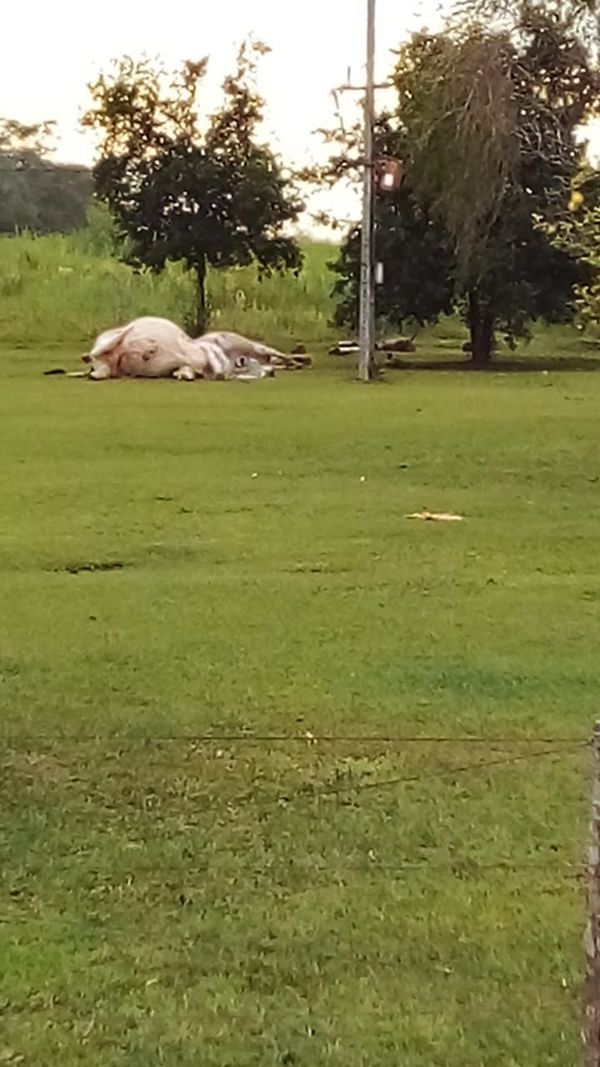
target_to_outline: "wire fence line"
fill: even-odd
[[[0,745],[8,747],[20,747],[39,744],[90,744],[99,743],[144,745],[166,743],[185,743],[208,745],[215,743],[248,745],[321,744],[375,745],[380,744],[416,745],[453,744],[485,746],[550,744],[592,746],[592,738],[579,735],[462,735],[425,735],[315,734],[308,731],[300,734],[261,734],[238,732],[191,733],[109,734],[71,734],[29,733],[0,734]]]
[[[315,874],[364,873],[395,875],[408,874],[421,871],[435,871],[453,873],[459,878],[468,878],[491,872],[497,872],[538,875],[544,872],[560,875],[568,879],[578,879],[588,872],[587,864],[567,861],[517,861],[509,858],[494,862],[480,862],[467,854],[443,861],[427,860],[388,863],[375,860],[352,863],[338,862],[321,857],[322,862],[311,861],[310,856],[307,862],[278,860],[274,861],[236,862],[234,852],[223,849],[219,856],[226,854],[230,857],[228,862],[221,858],[215,862],[214,857],[197,857],[195,865],[183,858],[179,861],[160,862],[160,871],[174,874],[199,875],[216,871],[247,872],[258,875],[267,875],[281,873]],[[118,873],[126,879],[157,872],[157,865],[156,861],[151,864],[123,864]],[[80,853],[69,855],[69,862],[60,863],[50,862],[50,869],[55,873],[72,872],[74,863],[79,859],[90,859],[88,855]],[[88,874],[99,877],[108,869],[99,864],[89,868]],[[20,889],[8,892],[17,901],[22,895]],[[27,877],[40,872],[34,868],[28,868],[24,873]]]
[[[343,780],[330,783],[305,783],[281,792],[269,794],[254,783],[252,789],[226,798],[214,798],[207,793],[203,799],[209,801],[209,807],[221,809],[224,804],[242,805],[251,804],[264,807],[272,805],[285,806],[302,799],[308,800],[352,794],[374,793],[380,790],[444,779],[454,779],[460,776],[479,773],[541,760],[561,760],[580,753],[590,747],[591,742],[579,740],[576,744],[549,748],[463,764],[383,779],[364,781],[347,776]],[[160,818],[159,814],[153,812],[156,818]]]
[[[536,999],[536,1005],[527,1004],[527,1009],[550,1007],[580,992],[579,982],[557,977],[555,982],[530,982],[516,981],[511,977],[490,977],[469,975],[468,982],[478,989],[471,998],[462,992],[460,999],[453,1000],[453,1008],[458,1011],[475,1005],[481,990],[492,987],[505,992],[509,990],[522,994],[524,989],[535,991],[542,990],[547,994],[554,993],[553,999],[548,996]],[[346,964],[354,966],[362,964],[367,968],[375,970],[378,966],[382,970],[397,969],[402,966],[402,960],[380,960],[357,957],[336,956],[332,955],[316,959],[317,964]],[[406,1014],[407,1022],[412,1018],[440,1018],[441,1010],[413,1008],[409,1004]],[[296,1005],[297,1012],[314,1021],[319,1012],[319,1008],[307,1003]],[[327,1020],[335,1021],[349,1018],[343,1010],[332,1010],[328,1007],[320,1009],[324,1016],[327,1011]],[[446,985],[454,972],[432,969],[430,977],[437,976]],[[476,1013],[479,1018],[498,1018],[498,1007],[490,1008],[489,1013]],[[394,1033],[398,1025],[396,1020],[395,1024],[389,1023],[390,1033]],[[216,973],[208,968],[200,967],[200,972]],[[142,985],[147,987],[157,984],[150,980]],[[372,1012],[366,1012],[368,1016],[376,1015],[377,1009],[373,1007]],[[402,1010],[399,1006],[397,1019],[402,1017]],[[386,1013],[382,1020],[389,1020],[389,1014]],[[413,993],[413,989],[405,991]]]
[[[198,812],[196,796],[182,798],[186,806],[186,825],[178,833],[181,857],[172,858],[173,839],[141,835],[138,854],[122,851],[105,859],[83,849],[59,857],[34,855],[14,873],[18,884],[0,913],[0,933],[15,945],[37,947],[56,939],[131,946],[148,935],[139,920],[139,908],[161,908],[172,932],[194,931],[216,888],[220,897],[221,877],[229,892],[255,893],[267,908],[271,890],[276,894],[279,878],[287,891],[335,892],[338,887],[357,895],[353,876],[389,883],[414,881],[419,894],[419,876],[480,881],[483,894],[489,879],[510,879],[511,891],[531,898],[531,893],[582,893],[590,865],[565,858],[566,848],[551,858],[497,856],[486,862],[469,853],[394,861],[373,851],[362,858],[343,857],[327,848],[288,859],[261,854],[253,861],[237,844],[217,850],[215,855],[194,854],[185,835],[203,827],[204,812],[245,805],[252,814],[292,806],[306,816],[304,804],[329,798],[371,796],[378,811],[377,792],[437,781],[451,785],[465,778],[487,779],[501,771],[527,772],[530,768],[567,761],[590,751],[594,740],[580,736],[341,734],[317,735],[307,731],[301,734],[227,732],[123,736],[36,734],[0,737],[0,774],[4,755],[43,748],[77,751],[77,745],[92,746],[84,758],[99,759],[97,746],[115,748],[127,758],[132,746],[187,745],[208,751],[221,747],[259,750],[269,757],[284,749],[337,757],[336,745],[343,750],[382,747],[413,750],[418,759],[427,759],[429,749],[442,749],[442,761],[460,760],[458,764],[417,768],[414,773],[369,780],[361,772],[334,782],[294,782],[284,792],[275,780],[268,791],[263,780],[252,783],[241,795],[220,798],[203,791]],[[446,1010],[460,1027],[469,1028],[481,1021],[498,1019],[498,1003],[526,1004],[526,1013],[543,1019],[564,1009],[573,1014],[584,996],[580,975],[559,974],[560,963],[523,976],[464,973],[464,960],[450,958],[439,963],[423,961],[428,993],[444,990]],[[393,942],[377,953],[377,943],[356,947],[342,940],[341,952],[313,950],[310,960],[298,962],[316,976],[326,999],[331,967],[344,967],[358,978],[380,983],[406,965],[401,952],[395,957]],[[439,1020],[441,1012],[407,1003],[392,1021],[379,1015],[377,1008],[365,1004],[365,1024],[379,1033],[397,1034],[403,1019]],[[323,1003],[298,1005],[297,1014],[309,1038],[348,1019],[343,1010]],[[64,893],[53,914],[39,913],[53,908],[52,900],[36,899],[35,879],[39,873]],[[139,810],[154,830],[168,822],[169,814],[142,805]],[[251,965],[260,971],[277,973],[277,960],[263,954]],[[88,898],[89,886],[100,887],[108,884],[108,896]],[[215,962],[198,963],[199,973],[214,974]],[[78,890],[72,897],[64,874],[70,873]],[[245,967],[232,948],[231,967]],[[151,849],[157,852],[154,863],[144,852]],[[520,1009],[510,1023],[519,1026]],[[219,956],[220,974],[225,964]]]
[[[482,862],[470,853],[458,853],[443,860],[428,857],[391,863],[378,858],[373,849],[363,860],[348,862],[339,857],[320,854],[312,858],[309,853],[304,859],[281,860],[262,855],[255,860],[239,862],[237,858],[242,852],[233,848],[218,849],[210,855],[194,855],[184,837],[179,844],[182,849],[181,859],[159,862],[162,873],[190,877],[228,870],[232,873],[244,873],[259,877],[269,877],[280,873],[331,876],[359,873],[399,878],[425,871],[443,871],[458,878],[476,878],[499,872],[537,877],[544,873],[553,873],[557,884],[570,880],[579,881],[588,874],[588,864],[561,859],[518,859],[504,856],[492,862]],[[220,811],[224,805],[257,804],[263,809],[267,804],[286,805],[301,797],[315,798],[346,792],[359,793],[424,781],[450,778],[548,759],[565,759],[582,751],[589,744],[580,742],[576,747],[545,750],[417,774],[372,782],[342,782],[329,787],[302,786],[293,794],[275,794],[268,797],[255,791],[231,798],[214,798],[207,794],[202,800],[210,799],[209,808],[203,807],[201,813],[214,809]],[[127,857],[120,855],[112,870],[123,864],[119,874],[127,880],[156,869],[156,863],[141,866],[133,862],[122,864],[123,858],[132,859],[130,852]],[[85,850],[78,850],[69,855],[69,863],[56,863],[48,856],[48,868],[54,872],[70,869],[78,860],[93,861],[94,857]],[[144,816],[151,816],[153,828],[167,821],[159,810],[139,807]],[[190,809],[183,832],[187,834],[203,827],[202,821],[194,819],[194,812]],[[104,867],[100,863],[87,873],[99,877]],[[142,840],[135,843],[141,850],[148,844]],[[242,855],[248,855],[246,846]]]
[[[569,749],[553,749],[467,764],[443,769],[370,782],[342,782],[323,787],[315,787],[311,784],[300,788],[295,795],[318,796],[329,796],[347,792],[362,792],[421,782],[425,780],[432,780],[479,772],[496,768],[509,766],[538,759],[555,758],[561,759],[579,752],[590,746],[588,742],[581,743]],[[290,798],[282,794],[279,799],[284,802]]]

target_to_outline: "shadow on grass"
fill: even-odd
[[[479,372],[495,374],[549,372],[559,372],[600,371],[600,357],[572,356],[573,357],[523,358],[503,358],[495,359],[486,367],[467,359],[403,360],[381,365],[381,370],[386,371]]]

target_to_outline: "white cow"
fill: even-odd
[[[294,360],[273,349],[233,333],[223,332],[208,333],[197,339],[191,339],[180,327],[168,320],[155,317],[142,317],[124,326],[103,332],[97,339],[90,353],[81,358],[91,366],[89,377],[95,380],[128,377],[156,378],[173,377],[177,379],[191,381],[197,378],[220,380],[235,378],[243,380],[258,379],[274,375],[276,367],[291,367],[296,365]]]

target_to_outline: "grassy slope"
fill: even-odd
[[[0,669],[2,805],[1,1057],[26,1064],[307,1064],[449,1067],[570,1065],[578,1060],[583,893],[574,868],[582,856],[590,767],[583,751],[532,759],[549,747],[373,744],[197,744],[181,735],[202,732],[489,734],[586,736],[597,710],[598,578],[593,555],[598,518],[597,418],[600,383],[592,374],[391,375],[387,384],[364,390],[338,365],[253,386],[129,382],[100,385],[38,376],[49,355],[40,347],[1,352]],[[464,512],[464,525],[438,526],[408,521],[404,515],[423,505]]]
[[[159,278],[147,273],[137,274],[107,256],[97,256],[88,250],[85,234],[68,237],[56,236],[38,239],[25,236],[15,239],[0,237],[0,337],[4,343],[25,344],[88,343],[100,330],[143,314],[163,315],[184,322],[194,304],[192,279],[174,265]],[[326,263],[336,254],[330,245],[307,243],[305,268],[299,278],[274,276],[259,282],[254,268],[211,273],[209,280],[209,300],[213,308],[213,325],[218,328],[226,312],[226,327],[253,335],[261,335],[276,343],[301,330],[301,338],[309,342],[326,339],[331,305],[329,297],[331,282]]]

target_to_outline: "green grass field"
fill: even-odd
[[[387,1067],[570,1067],[579,1061],[585,889],[582,875],[591,784],[591,755],[582,746],[598,713],[598,425],[600,377],[588,370],[481,374],[397,372],[369,389],[354,383],[351,368],[319,354],[313,371],[258,384],[102,383],[41,377],[48,365],[76,364],[87,319],[76,320],[69,344],[48,317],[33,342],[10,332],[0,352],[0,598],[0,770],[1,774],[0,1063],[31,1065]],[[463,524],[425,524],[405,517],[422,506],[464,514]],[[574,353],[580,344],[559,333],[540,336],[537,357]],[[451,354],[453,330],[447,324],[422,347],[422,356]],[[1,305],[0,321],[18,321],[16,303],[23,295]],[[453,743],[408,743],[395,737],[456,737]],[[293,332],[302,332],[301,310],[293,309]],[[465,735],[484,735],[486,745],[461,742]]]

